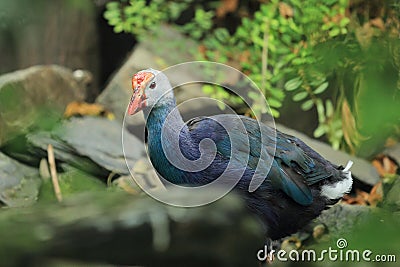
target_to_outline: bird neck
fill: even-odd
[[[146,127],[148,131],[149,140],[156,138],[161,138],[161,134],[163,130],[167,134],[177,132],[181,130],[185,130],[185,124],[183,120],[179,111],[176,106],[175,99],[168,99],[163,105],[159,106],[155,106],[150,110],[145,109],[144,114],[146,122]]]
[[[183,120],[176,106],[174,98],[169,103],[162,106],[155,107],[151,110],[145,110],[146,127],[148,132],[148,152],[153,165],[158,172],[166,179],[175,184],[181,184],[185,182],[182,172],[171,164],[164,153],[164,149],[168,149],[170,151],[176,150],[172,144],[173,138],[183,138],[185,140],[189,140],[189,134],[188,129]]]

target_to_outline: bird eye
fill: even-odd
[[[150,89],[154,89],[156,87],[156,83],[154,82],[152,82],[149,87]]]

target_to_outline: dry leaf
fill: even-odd
[[[348,103],[346,99],[345,99],[342,104],[342,127],[344,138],[346,143],[349,147],[352,153],[354,154],[356,148],[359,144],[360,140],[362,137],[357,130],[356,123],[355,119],[351,111]]]
[[[131,176],[123,176],[118,178],[112,182],[114,184],[126,192],[130,194],[137,195],[141,193],[141,191],[137,184],[134,181]]]
[[[237,9],[239,1],[237,0],[221,0],[221,5],[217,8],[216,13],[216,17],[219,18],[223,18],[228,13],[233,12]]]
[[[326,229],[324,225],[323,224],[320,224],[316,225],[313,229],[313,234],[312,234],[314,239],[320,239],[324,234]]]
[[[282,244],[281,245],[281,249],[285,250],[286,251],[297,250],[301,247],[302,243],[300,239],[299,238],[295,236],[291,236],[283,240]]]
[[[357,39],[360,44],[363,48],[366,48],[370,46],[371,40],[373,36],[373,30],[370,23],[366,23],[361,27],[356,28],[355,33]]]
[[[397,171],[398,167],[396,163],[388,157],[387,156],[379,155],[381,156],[377,156],[372,162],[372,165],[376,168],[381,178],[389,174],[395,174]]]
[[[205,45],[199,45],[198,48],[198,52],[204,57],[206,57],[206,53],[207,49]]]
[[[287,4],[283,2],[280,2],[279,5],[279,11],[281,16],[285,18],[289,18],[293,17],[294,13],[293,8]]]
[[[385,27],[384,22],[381,17],[376,17],[378,18],[371,19],[370,22],[371,25],[376,27],[383,31],[385,30]]]
[[[383,163],[383,167],[384,169],[387,174],[395,174],[397,171],[398,166],[397,165],[394,161],[389,158],[390,157],[385,156],[382,161]]]
[[[248,63],[250,62],[249,57],[250,59],[250,51],[248,50],[246,50],[242,52],[239,56],[239,62],[244,63]]]
[[[337,14],[331,18],[331,20],[334,24],[339,25],[341,20],[345,17],[344,15],[339,13],[340,14]]]
[[[297,45],[293,48],[292,49],[293,54],[296,54],[297,55],[301,49],[306,48],[308,47],[308,43],[302,40],[297,44],[299,45]]]
[[[368,205],[368,199],[369,195],[367,192],[357,189],[356,190],[356,195],[357,196],[353,197],[349,195],[345,195],[343,198],[344,202],[348,204],[355,205]]]
[[[377,204],[382,201],[383,196],[382,183],[383,182],[378,182],[378,183],[374,185],[374,186],[371,190],[368,197],[368,202],[370,205],[371,206],[376,207]]]
[[[380,161],[376,159],[372,161],[372,164],[376,169],[380,177],[383,177],[385,175],[385,171]]]
[[[395,145],[399,142],[397,140],[392,137],[388,137],[385,143],[385,147],[390,147]]]
[[[107,111],[104,107],[98,104],[92,104],[84,102],[73,101],[67,105],[64,115],[67,118],[78,115],[83,116],[87,115],[92,116],[103,116],[108,118],[113,120],[114,116],[111,112]]]

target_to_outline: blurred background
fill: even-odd
[[[400,3],[396,0],[249,0],[218,0],[212,1],[190,0],[171,1],[167,0],[67,0],[55,1],[1,0],[0,5],[0,203],[0,232],[19,226],[22,230],[8,232],[11,242],[0,241],[0,261],[9,258],[3,265],[32,263],[38,265],[44,262],[50,266],[72,261],[116,264],[169,265],[180,266],[185,255],[200,267],[209,258],[214,265],[239,266],[256,263],[254,254],[263,244],[261,232],[251,215],[236,209],[235,199],[203,210],[188,211],[188,221],[176,219],[174,212],[145,198],[129,175],[122,151],[120,136],[123,118],[131,91],[130,78],[133,73],[146,68],[164,69],[175,64],[196,60],[216,61],[236,68],[253,80],[266,97],[278,127],[301,138],[330,160],[343,165],[350,159],[354,161],[355,186],[339,208],[285,243],[290,248],[301,248],[334,242],[336,237],[349,233],[348,241],[355,246],[376,245],[378,250],[399,255],[398,213],[400,209],[400,183],[399,176],[400,150]],[[240,114],[254,116],[266,111],[256,104],[249,109],[239,97],[219,86],[200,85],[176,90],[178,102],[201,96],[221,100]],[[127,156],[141,178],[156,183],[143,162],[145,155],[143,121],[137,116],[125,121],[125,131],[131,143],[137,144]],[[222,231],[220,236],[186,250],[178,246],[182,236],[173,234],[184,232],[197,239],[208,227]],[[184,118],[223,112],[225,107],[201,102],[182,108]],[[68,211],[62,211],[50,172],[55,170],[58,174],[59,186],[63,198],[72,198]],[[138,210],[138,214],[125,215],[133,221],[143,217],[143,231],[131,225],[120,230],[122,216],[130,209]],[[222,213],[228,220],[216,223],[198,222],[197,215],[205,212]],[[242,227],[249,245],[240,245],[240,240],[232,239],[230,231]],[[77,215],[80,204],[104,199],[100,206],[86,207],[87,216]],[[147,213],[160,214],[161,228],[152,235],[153,223]],[[170,76],[172,84],[178,84],[182,76],[195,78],[197,74],[189,71]],[[65,238],[82,234],[97,242],[74,247],[80,238]],[[225,253],[241,250],[245,246],[249,256],[227,258]],[[225,251],[207,251],[207,244],[228,244]],[[126,250],[137,236],[141,241],[132,246],[141,253],[128,256]],[[113,252],[107,256],[88,251],[91,246]],[[237,82],[236,77],[227,73],[226,87]],[[232,224],[230,219],[236,216],[250,223]],[[21,218],[21,212],[28,214],[27,224]],[[133,204],[124,197],[126,192],[134,199]],[[56,163],[52,165],[49,155],[54,155]],[[356,226],[365,216],[367,223]],[[128,233],[134,237],[130,239],[121,238]],[[163,231],[172,230],[168,239]],[[344,216],[350,219],[331,222]],[[33,234],[22,225],[35,229]],[[63,213],[77,219],[65,219]],[[43,218],[49,219],[51,223],[43,223]]]
[[[62,65],[73,70],[81,69],[90,71],[90,87],[84,99],[92,103],[106,86],[112,74],[119,69],[140,40],[157,43],[157,51],[149,52],[159,56],[158,65],[163,68],[172,64],[164,51],[181,49],[175,54],[177,63],[186,60],[210,60],[228,64],[244,72],[263,90],[278,121],[312,136],[321,137],[335,148],[370,158],[389,136],[398,136],[398,117],[396,113],[398,101],[398,42],[399,6],[396,1],[306,1],[198,1],[193,0],[171,1],[60,1],[52,3],[44,0],[30,1],[2,1],[0,50],[2,55],[1,74],[35,65],[52,64]],[[247,113],[240,106],[240,100],[216,88],[205,87],[206,94],[228,102],[242,112]],[[179,32],[182,37],[174,42],[159,32],[160,27],[168,27],[169,31]],[[301,120],[294,119],[296,114],[301,114]]]

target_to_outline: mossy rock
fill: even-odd
[[[58,179],[62,196],[65,197],[73,196],[75,194],[91,191],[105,191],[106,187],[105,183],[85,172],[75,168],[68,166],[65,172],[58,174]],[[39,195],[38,201],[42,202],[50,201],[48,202],[56,201],[56,197],[54,192],[54,188],[50,178],[44,181],[40,190]]]

